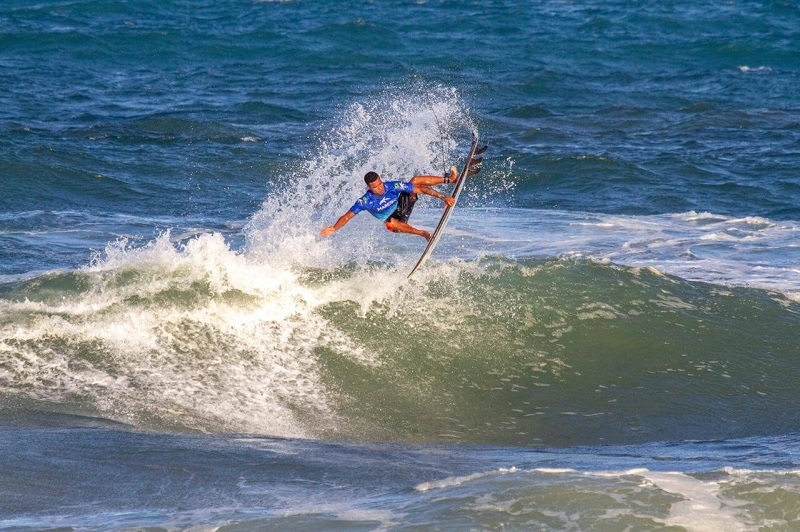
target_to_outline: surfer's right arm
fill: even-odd
[[[342,227],[356,215],[352,211],[348,211],[337,220],[333,225],[325,227],[321,230],[320,235],[323,237],[327,237],[331,235]]]
[[[434,197],[443,201],[446,205],[451,207],[455,204],[455,200],[450,196],[441,193],[427,186],[414,184],[414,193],[422,193]]]

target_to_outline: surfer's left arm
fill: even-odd
[[[429,195],[444,201],[446,205],[452,207],[455,203],[454,198],[448,195],[439,192],[429,187],[422,185],[418,185],[414,184],[414,192]]]

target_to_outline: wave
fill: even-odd
[[[1,297],[0,374],[4,397],[31,400],[42,409],[102,417],[146,428],[216,432],[251,432],[279,436],[438,442],[447,441],[534,445],[615,443],[778,434],[798,422],[793,377],[797,370],[795,335],[800,319],[799,306],[778,293],[689,282],[650,270],[589,261],[486,258],[478,261],[435,263],[415,281],[404,282],[404,271],[392,266],[354,264],[338,269],[278,270],[230,250],[221,235],[203,235],[176,249],[166,235],[144,248],[107,250],[107,260],[80,271],[50,274],[19,283]]]

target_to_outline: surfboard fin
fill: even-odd
[[[472,157],[470,161],[467,173],[467,176],[475,175],[481,171],[482,165],[483,157]],[[485,151],[486,147],[482,150]],[[477,149],[475,153],[478,153]]]
[[[467,176],[471,176],[475,175],[481,171],[482,165],[483,157],[478,156],[482,154],[487,150],[488,146],[487,144],[482,147],[476,148],[473,154],[473,156],[470,160],[467,173]]]

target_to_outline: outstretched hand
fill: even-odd
[[[336,230],[334,226],[327,226],[329,227],[324,227],[320,232],[320,236],[325,237],[327,237],[333,234]]]
[[[453,207],[455,204],[455,199],[451,196],[446,196],[444,199],[445,204],[450,207]]]

